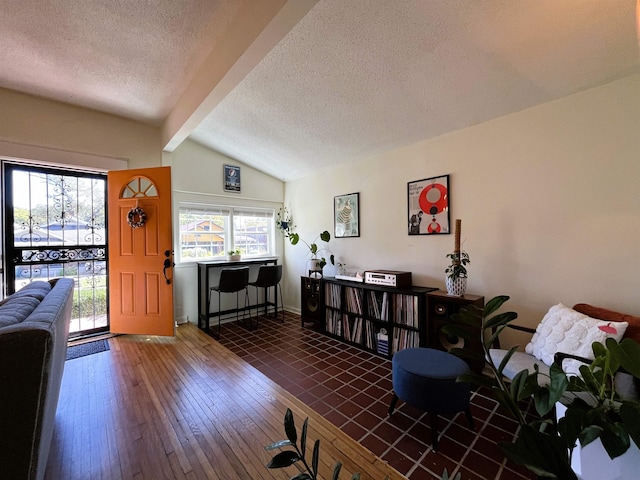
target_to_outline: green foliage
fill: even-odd
[[[24,183],[29,176],[34,193],[31,198],[32,204],[29,209],[24,205],[15,205],[14,210],[14,221],[17,225],[34,228],[41,227],[54,221],[54,211],[58,214],[64,212],[66,219],[76,219],[104,227],[105,223],[105,196],[106,178],[87,178],[72,176],[63,176],[55,174],[16,172]]]
[[[320,439],[314,442],[310,466],[306,458],[306,451],[308,424],[308,417],[304,421],[300,438],[300,445],[298,445],[298,440],[297,431],[292,411],[288,408],[284,417],[284,428],[287,439],[278,441],[270,444],[265,447],[266,450],[272,450],[291,446],[295,450],[287,450],[277,453],[266,466],[271,469],[281,468],[285,468],[292,465],[297,462],[301,461],[305,470],[292,477],[291,480],[317,480],[318,476],[320,443]],[[339,461],[334,467],[332,476],[332,480],[338,480],[342,465]],[[353,475],[351,480],[359,480],[361,476],[357,473]]]
[[[331,264],[335,266],[335,256],[329,251],[319,247],[317,242],[320,240],[326,243],[330,242],[331,236],[330,234],[326,229],[316,237],[312,243],[308,243],[304,240],[300,238],[299,234],[292,231],[287,232],[285,235],[289,240],[292,245],[296,245],[301,241],[308,247],[312,259],[316,259],[320,261],[320,268],[323,268],[327,263],[327,258],[323,256],[318,257],[318,253],[325,252],[329,254],[328,258]]]
[[[22,208],[15,206],[14,209],[14,223],[21,226],[29,224],[29,218],[30,214],[28,208]]]
[[[317,242],[320,240],[326,243],[330,241],[331,237],[330,233],[326,230],[322,232],[315,238],[313,242],[309,243],[302,239],[295,231],[296,227],[293,223],[292,216],[286,207],[282,207],[278,212],[276,218],[276,226],[283,234],[290,241],[291,245],[297,245],[300,241],[307,246],[312,259],[320,260],[320,268],[322,268],[326,265],[327,261],[324,256],[318,257],[318,253],[324,251],[324,249],[319,248]],[[334,256],[332,253],[329,258],[331,264],[334,264]]]
[[[300,437],[300,445],[298,445],[298,436],[292,411],[288,408],[284,417],[284,427],[286,439],[277,441],[265,446],[265,450],[269,451],[293,446],[293,450],[288,450],[282,451],[273,456],[271,460],[267,463],[266,467],[270,469],[286,468],[300,461],[303,463],[305,471],[300,472],[289,479],[292,480],[318,480],[319,453],[320,451],[320,440],[315,440],[312,453],[311,466],[307,463],[306,456],[306,451],[308,424],[308,417],[304,420]],[[335,465],[332,473],[331,480],[339,480],[339,474],[343,465],[338,461]],[[440,480],[461,480],[461,474],[459,473],[454,477],[449,477],[446,468]],[[361,476],[358,471],[352,475],[351,480],[360,480]],[[387,475],[384,480],[389,480]]]
[[[103,315],[107,313],[107,308],[106,289],[81,289],[77,292],[78,296],[74,300],[71,318],[77,318],[90,317],[96,315]]]
[[[496,399],[518,422],[521,428],[518,437],[512,444],[502,443],[498,446],[508,459],[527,468],[541,477],[571,480],[578,479],[570,466],[570,453],[578,440],[583,447],[598,437],[611,458],[621,455],[629,448],[631,439],[640,446],[640,402],[636,400],[620,399],[614,388],[614,376],[623,369],[636,378],[640,378],[640,345],[628,338],[619,343],[609,337],[604,344],[596,342],[592,345],[595,360],[591,363],[580,367],[581,377],[567,376],[557,364],[551,366],[547,385],[541,386],[538,381],[539,372],[530,373],[526,370],[519,372],[509,384],[504,380],[503,371],[509,360],[517,350],[517,346],[512,347],[498,366],[493,363],[488,352],[500,334],[518,316],[514,311],[495,314],[510,297],[498,296],[487,302],[483,309],[472,305],[455,314],[452,319],[462,325],[481,325],[483,353],[476,353],[461,349],[453,349],[452,353],[469,358],[488,359],[488,365],[492,372],[492,378],[472,373],[460,377],[459,381],[466,381],[488,388]],[[538,415],[543,418],[549,414],[559,400],[569,401],[565,415],[556,425],[549,418],[528,422],[518,403],[532,397]],[[442,331],[472,340],[473,330],[449,324]]]
[[[441,480],[461,480],[461,473],[457,473],[455,477],[449,477],[447,469],[445,469],[441,478]]]
[[[465,278],[469,275],[467,275],[466,265],[470,263],[470,259],[468,253],[462,250],[459,254],[454,252],[445,256],[451,259],[451,264],[445,269],[445,273],[453,280],[461,277]]]
[[[586,445],[599,437],[610,458],[614,458],[624,453],[629,447],[631,439],[640,446],[640,401],[628,399],[621,399],[615,390],[615,376],[621,371],[640,379],[640,345],[627,337],[619,343],[608,337],[604,344],[595,342],[592,346],[595,360],[590,364],[580,366],[580,377],[570,376],[567,388],[568,393],[578,395],[572,402],[566,416],[558,422],[559,429],[568,442],[579,440],[582,445]]]

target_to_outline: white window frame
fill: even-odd
[[[275,238],[275,208],[244,206],[236,206],[213,204],[207,204],[180,202],[178,204],[178,236],[177,261],[180,263],[190,263],[202,261],[221,260],[225,259],[224,254],[222,255],[203,257],[183,257],[182,232],[180,229],[182,215],[188,210],[216,215],[228,215],[228,219],[220,235],[224,238],[224,246],[223,253],[235,248],[235,237],[234,214],[237,216],[251,216],[262,217],[270,219],[268,223],[266,235],[267,240],[268,252],[260,255],[243,254],[243,258],[258,258],[274,256],[276,251]]]

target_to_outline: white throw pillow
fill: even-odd
[[[562,352],[593,359],[593,352],[591,346],[594,341],[604,343],[607,337],[613,338],[620,342],[629,323],[625,322],[609,322],[592,318],[576,311],[560,303],[550,308],[538,326],[531,340],[525,347],[525,351],[550,366],[553,362],[555,352]],[[579,367],[584,364],[575,360],[568,360],[562,363],[566,373],[575,375],[579,374]]]

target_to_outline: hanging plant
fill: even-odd
[[[292,233],[296,226],[292,222],[292,217],[290,213],[286,207],[281,207],[278,212],[276,216],[276,225],[279,230],[287,237]]]
[[[286,207],[281,207],[276,216],[276,225],[286,238],[290,241],[291,245],[297,245],[300,241],[308,248],[312,261],[317,262],[314,268],[321,270],[330,261],[331,265],[335,265],[335,256],[329,251],[319,247],[317,242],[321,240],[328,243],[331,238],[330,233],[326,230],[322,232],[316,237],[312,243],[308,243],[295,232],[296,227],[292,222],[292,216]],[[328,258],[322,255],[322,252],[327,252]]]

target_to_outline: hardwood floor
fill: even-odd
[[[283,419],[287,407],[292,408],[299,431],[305,417],[309,417],[308,449],[317,438],[321,440],[320,471],[322,478],[330,478],[336,460],[343,462],[343,478],[350,478],[352,472],[361,472],[363,479],[400,479],[404,477],[316,412],[191,324],[179,325],[176,338],[121,336],[109,339],[110,351],[70,360],[66,364],[54,435],[46,475],[48,480],[99,479],[285,479],[295,474],[296,467],[280,470],[269,470],[264,466],[275,452],[266,452],[263,447],[273,441],[284,438]]]

